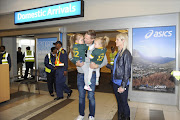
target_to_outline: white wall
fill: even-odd
[[[66,2],[69,1],[73,1],[71,0],[32,0],[34,1],[28,0],[0,0],[0,30],[10,29],[23,28],[52,25],[59,25],[77,22],[104,19],[122,17],[136,16],[147,15],[159,14],[170,13],[180,12],[180,0],[84,0],[85,2],[85,10],[84,12],[85,14],[83,18],[76,18],[67,20],[58,20],[51,22],[36,23],[27,25],[14,25],[14,20],[13,11],[22,10],[26,9],[33,8],[60,3]],[[5,14],[7,15],[2,15]]]
[[[11,60],[11,66],[10,77],[16,76],[17,74],[17,56],[16,41],[16,37],[3,37],[2,40],[2,46],[3,44],[6,48],[6,51],[10,54]]]

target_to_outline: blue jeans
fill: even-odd
[[[125,117],[130,117],[130,110],[127,99],[128,99],[128,90],[129,86],[127,86],[125,91],[122,93],[117,92],[117,91],[120,86],[116,84],[113,83],[113,87],[115,95],[117,100],[118,106],[118,114],[124,114]]]
[[[84,88],[84,84],[85,86],[84,79],[84,74],[78,73],[77,76],[77,83],[79,94],[79,114],[83,116],[84,116],[85,104],[86,89],[85,91]],[[93,72],[91,80],[91,84],[90,86],[92,90],[93,91],[88,91],[89,107],[89,116],[93,116],[94,118],[95,114],[95,99],[94,95],[95,89],[96,78],[96,74]]]

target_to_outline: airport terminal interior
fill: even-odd
[[[64,93],[64,98],[55,102],[54,97],[50,96],[48,91],[47,84],[47,80],[38,80],[38,89],[36,85],[30,85],[30,92],[26,84],[21,84],[24,80],[20,75],[18,71],[18,76],[10,77],[10,100],[0,103],[0,116],[1,120],[28,120],[26,119],[34,120],[38,120],[42,119],[49,120],[58,120],[56,119],[65,120],[74,120],[78,115],[78,101],[79,97],[77,87],[77,72],[76,67],[69,59],[68,64],[68,85],[73,91],[72,96],[67,99],[67,95],[68,94]],[[111,79],[111,71],[104,66],[101,70],[100,85],[96,87],[95,97],[96,103],[96,117],[95,115],[96,120],[117,120],[118,115],[117,114],[117,105],[115,97],[113,93],[113,89]],[[129,98],[128,101],[130,108],[130,116],[131,120],[179,120],[180,116],[180,113],[177,106],[172,105],[158,104],[148,103],[144,102],[132,101]],[[110,61],[109,55],[111,51],[111,47],[115,45],[115,37],[118,33],[123,32],[128,33],[127,29],[121,30],[101,31],[97,31],[97,37],[103,36],[107,36],[111,39],[107,47],[107,53],[106,53],[108,61]],[[31,46],[32,50],[35,50],[35,40],[33,35],[24,35],[16,37],[16,45],[22,48],[23,52],[27,46]],[[88,104],[88,100],[86,95],[85,118],[87,120],[89,111]],[[76,33],[67,33],[67,40],[72,34]],[[23,69],[22,71],[24,75],[25,69],[25,65],[23,65]],[[69,41],[67,44],[67,53],[69,46]],[[81,34],[85,34],[82,31]],[[115,51],[118,51],[117,47]]]
[[[141,1],[137,0],[128,0],[124,1],[111,0],[107,1],[101,0],[56,0],[52,1],[42,0],[34,0],[33,2],[28,0],[0,0],[0,47],[5,46],[5,51],[11,56],[11,69],[9,69],[8,57],[3,54],[6,52],[0,51],[0,120],[77,120],[79,113],[79,93],[77,83],[78,70],[68,57],[68,70],[65,84],[72,90],[72,94],[63,93],[64,97],[59,99],[54,91],[54,96],[49,94],[47,82],[46,68],[44,64],[45,56],[51,52],[51,48],[55,47],[54,43],[58,44],[57,40],[62,43],[62,47],[68,54],[71,53],[70,38],[77,34],[85,35],[88,30],[94,30],[96,33],[96,38],[107,36],[110,40],[107,46],[106,56],[108,63],[112,63],[112,47],[116,52],[120,52],[117,46],[118,35],[121,33],[128,36],[127,48],[132,56],[132,61],[128,87],[128,96],[127,100],[130,108],[130,120],[180,120],[180,29],[180,4],[179,0],[167,0],[162,2],[162,0]],[[89,114],[89,102],[86,90],[85,105],[85,115],[83,120],[118,120],[118,104],[113,90],[112,71],[105,66],[100,69],[99,85],[95,86],[95,114],[94,119],[90,119]],[[31,52],[30,59],[33,58],[34,65],[25,78],[27,54],[27,47],[30,47]],[[22,75],[17,66],[17,52],[19,47],[21,47],[22,54],[25,54],[22,64]],[[56,60],[59,60],[56,53]]]

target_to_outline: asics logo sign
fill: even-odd
[[[159,31],[149,30],[149,32],[145,35],[145,39],[147,39],[151,37],[151,36],[156,37],[171,37],[172,35],[172,31]]]

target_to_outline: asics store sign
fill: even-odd
[[[171,37],[172,35],[172,31],[161,31],[149,30],[149,32],[145,35],[145,39],[147,39],[151,37],[151,36],[156,37]]]
[[[59,19],[63,19],[79,17],[83,17],[84,15],[84,9],[83,0],[79,0],[75,1],[64,3],[54,5],[43,7],[32,9],[28,10],[18,11],[14,13],[14,20],[15,24],[21,24],[35,22],[45,21],[50,20]]]

